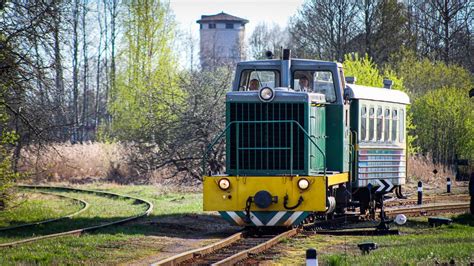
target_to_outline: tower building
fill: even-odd
[[[222,12],[214,15],[202,15],[200,20],[196,20],[199,25],[200,23],[200,62],[202,68],[206,68],[229,64],[234,64],[245,59],[245,49],[244,45],[245,25],[248,21],[248,20],[234,16]]]

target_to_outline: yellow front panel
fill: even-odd
[[[301,194],[304,200],[300,206],[292,211],[326,211],[326,179],[322,176],[297,177],[271,176],[240,177],[232,176],[205,176],[203,184],[204,202],[204,211],[244,211],[246,202],[249,196],[253,197],[258,191],[265,190],[269,192],[272,196],[278,196],[278,202],[265,209],[261,209],[253,204],[251,206],[251,211],[286,211],[283,204],[285,195],[289,196],[288,206],[295,206]],[[222,178],[226,178],[230,180],[230,188],[226,191],[221,190],[218,186],[218,181]],[[310,184],[309,188],[304,191],[298,188],[297,183],[300,178],[305,178],[309,180]]]
[[[338,184],[345,183],[349,181],[349,174],[347,173],[338,173],[340,174],[329,175],[328,178],[328,186],[332,186]]]

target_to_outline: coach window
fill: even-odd
[[[377,109],[377,121],[376,134],[377,138],[376,138],[378,142],[382,141],[383,139],[382,131],[383,129],[383,116],[382,107],[379,106]]]
[[[384,135],[384,141],[388,141],[389,140],[390,128],[390,109],[386,107],[384,115],[385,120]]]
[[[336,101],[335,87],[334,84],[333,76],[331,71],[316,71],[313,76],[313,92],[324,94],[327,102],[331,102],[331,103]]]
[[[398,131],[397,124],[398,119],[397,115],[397,111],[395,108],[392,113],[392,141],[394,141],[394,143],[397,139],[397,129]]]
[[[399,136],[399,140],[402,144],[404,142],[405,132],[405,125],[404,110],[402,109],[400,109],[399,120],[400,120],[399,124],[400,124]]]
[[[374,128],[375,118],[374,107],[370,107],[369,112],[369,141],[373,141],[374,140],[375,126]]]
[[[360,135],[360,139],[361,141],[365,141],[366,139],[367,119],[367,111],[366,106],[363,105],[361,109],[361,120]]]
[[[269,87],[274,88],[280,86],[280,76],[278,71],[266,70],[246,70],[242,72],[239,85],[239,91],[246,91],[250,90],[250,81],[255,79],[259,81],[258,84],[258,89],[265,87]]]

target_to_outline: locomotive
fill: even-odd
[[[203,211],[218,211],[223,218],[232,224],[243,226],[292,226],[300,224],[303,220],[343,213],[349,208],[359,207],[361,213],[372,212],[383,204],[383,195],[395,191],[401,197],[401,186],[406,182],[406,107],[409,103],[409,97],[403,92],[391,89],[391,80],[384,80],[384,88],[378,88],[355,85],[355,77],[345,78],[342,63],[291,58],[291,50],[283,49],[283,58],[241,62],[237,64],[232,90],[226,94],[226,127],[209,147],[208,152],[217,141],[226,141],[226,173],[203,176]],[[250,84],[256,80],[259,88],[255,90]]]

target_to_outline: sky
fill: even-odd
[[[196,41],[199,42],[199,25],[195,22],[200,19],[202,15],[212,15],[222,12],[249,20],[249,22],[246,26],[245,34],[246,40],[253,31],[256,25],[262,22],[269,24],[275,23],[283,27],[287,25],[290,17],[295,15],[302,4],[304,0],[169,0],[170,5],[180,29],[188,34],[191,32]],[[180,64],[185,67],[189,61],[189,56],[184,53],[180,53]]]
[[[248,36],[252,32],[254,28],[259,22],[276,23],[282,26],[286,25],[289,18],[295,14],[303,2],[303,0],[217,0],[170,0],[170,6],[174,13],[177,21],[183,29],[189,30],[191,28],[198,32],[200,26],[195,22],[203,15],[210,15],[222,12],[249,20],[249,22],[246,26],[246,32]]]

